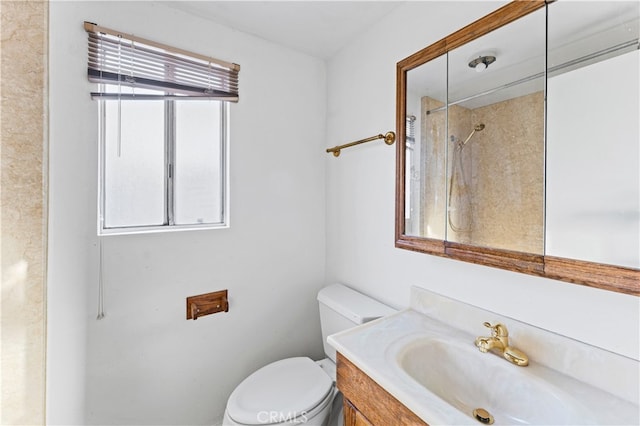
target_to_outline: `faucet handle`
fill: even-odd
[[[508,336],[508,332],[507,328],[503,324],[499,323],[492,325],[488,322],[484,322],[483,325],[488,328],[492,330],[491,331],[492,336],[497,337],[506,337]]]

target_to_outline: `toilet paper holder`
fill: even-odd
[[[224,290],[188,297],[186,299],[186,318],[187,320],[191,319],[196,320],[200,317],[220,312],[229,312],[228,291]]]

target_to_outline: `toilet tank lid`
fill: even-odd
[[[383,316],[389,315],[398,311],[346,286],[338,283],[326,287],[320,290],[318,294],[318,301],[357,324],[361,324]]]

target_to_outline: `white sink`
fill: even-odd
[[[485,410],[493,416],[496,424],[597,424],[589,408],[575,400],[566,390],[562,390],[540,377],[541,370],[539,366],[519,367],[496,355],[481,353],[472,342],[465,342],[455,339],[420,338],[404,346],[397,354],[396,361],[402,371],[429,391],[449,404],[472,418],[474,410],[480,408]]]
[[[328,342],[411,411],[430,425],[482,425],[473,415],[474,409],[483,408],[495,418],[495,425],[529,424],[546,425],[588,425],[640,425],[639,365],[637,361],[473,307],[452,305],[450,299],[442,303],[446,312],[437,312],[438,317],[431,316],[433,309],[421,312],[409,309],[379,320],[330,336]],[[475,338],[485,332],[483,321],[500,322],[508,326],[512,344],[529,356],[529,366],[517,367],[495,353],[482,353],[474,345]],[[449,310],[456,314],[446,317]],[[440,320],[445,315],[446,322]]]

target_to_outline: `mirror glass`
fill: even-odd
[[[549,51],[547,153],[547,195],[546,254],[561,257],[636,268],[640,268],[640,159],[639,104],[640,57],[638,49],[640,2],[557,2],[549,6]]]
[[[544,185],[544,110],[545,10],[539,10],[511,24],[470,42],[407,72],[406,107],[406,161],[405,234],[466,244],[539,254],[543,253]],[[528,34],[524,41],[520,41],[519,34]]]
[[[543,254],[544,184],[544,81],[545,57],[545,11],[542,9],[449,52],[448,129],[449,141],[447,223],[447,240],[465,244],[539,254]]]
[[[407,72],[406,107],[406,163],[405,186],[407,195],[405,199],[405,235],[417,236],[442,240],[446,239],[446,212],[447,141],[446,118],[447,72],[447,56],[443,55],[419,67]],[[438,109],[426,119],[427,112]]]

